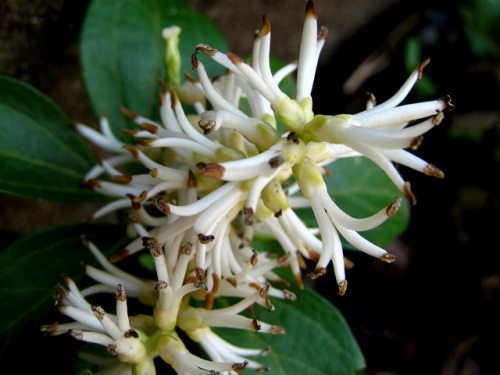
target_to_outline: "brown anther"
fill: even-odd
[[[267,299],[269,294],[270,287],[269,283],[266,283],[266,285],[260,289],[259,293],[261,298],[263,299]]]
[[[163,250],[161,245],[158,241],[158,240],[153,237],[142,237],[142,242],[143,246],[147,248],[152,254],[154,257],[158,257],[163,255]]]
[[[171,99],[171,108],[173,108],[178,104],[179,100],[177,95],[175,91],[171,90],[170,89]]]
[[[282,267],[286,267],[289,266],[289,254],[287,254],[282,256],[281,256],[277,258],[277,260],[278,264]]]
[[[109,354],[113,356],[117,356],[118,355],[117,350],[117,345],[115,343],[111,343],[113,344],[108,345],[107,349]]]
[[[370,102],[372,106],[376,106],[377,102],[376,103],[376,98],[374,94],[370,92],[367,92],[367,97],[368,97],[367,101],[369,104]]]
[[[130,255],[130,253],[128,249],[125,248],[118,251],[114,254],[110,256],[109,260],[113,263],[115,263],[122,260],[126,258]]]
[[[103,308],[99,306],[91,306],[91,308],[95,316],[98,320],[103,320],[105,315],[105,312]]]
[[[231,52],[227,52],[227,56],[233,64],[238,65],[242,64],[243,63],[243,59],[242,59],[238,56],[235,54]]]
[[[250,226],[254,224],[254,212],[253,208],[249,207],[244,207],[243,210],[244,221],[245,225],[246,225]]]
[[[63,299],[69,295],[69,291],[64,287],[60,284],[58,282],[55,286],[55,292],[58,297],[57,300]]]
[[[295,282],[298,288],[302,290],[303,288],[304,290],[304,284],[302,279],[302,275],[299,271],[299,273],[293,275],[294,279]]]
[[[280,285],[287,287],[290,287],[291,284],[290,283],[288,280],[281,278],[277,278],[273,280],[273,284]]]
[[[206,55],[211,56],[215,55],[216,51],[217,52],[219,51],[217,49],[206,44],[198,44],[195,51],[200,51]]]
[[[254,250],[252,250],[253,253],[249,260],[249,263],[253,266],[255,266],[258,262],[258,252]]]
[[[308,273],[308,277],[314,280],[326,274],[327,270],[325,269],[327,268],[321,267],[318,268],[314,270],[316,271]]]
[[[213,284],[212,293],[213,294],[215,295],[218,291],[220,284],[220,280],[219,276],[215,273],[212,273]]]
[[[344,256],[344,265],[345,269],[352,269],[354,266],[354,262],[349,259],[348,258]]]
[[[194,275],[189,275],[185,278],[184,285],[192,283],[195,284],[196,282],[196,276]]]
[[[417,68],[418,72],[418,79],[421,79],[423,74],[423,70],[430,62],[430,58],[428,58],[421,63],[419,65]]]
[[[205,235],[201,233],[197,235],[198,240],[203,244],[207,244],[211,242],[215,239],[215,236],[211,235]]]
[[[317,252],[311,249],[308,250],[309,259],[314,262],[316,263],[318,262],[320,258],[320,254]]]
[[[117,288],[116,295],[116,300],[123,302],[125,302],[127,298],[126,293],[122,285],[120,283]]]
[[[144,139],[136,138],[135,137],[134,142],[138,145],[146,147],[150,147],[153,142],[154,144],[155,139]]]
[[[61,274],[61,276],[64,280],[65,283],[68,288],[71,282],[71,279],[67,273],[65,272]],[[83,236],[82,237],[82,244],[87,247],[89,246],[90,242],[90,241]]]
[[[401,206],[402,203],[402,199],[399,197],[395,197],[395,201],[386,208],[386,214],[389,218],[394,216]]]
[[[154,202],[157,208],[165,214],[170,214],[170,208],[168,204],[164,200],[164,196],[162,195],[158,195],[154,200]]]
[[[227,277],[224,279],[229,283],[235,288],[237,287],[237,282],[235,278],[231,276]]]
[[[132,207],[135,211],[140,210],[142,206],[140,202],[137,201],[137,197],[136,197],[132,194],[129,193],[125,195],[130,199]]]
[[[72,337],[78,340],[83,340],[84,336],[84,335],[82,330],[74,329],[69,329],[68,332]]]
[[[320,41],[325,40],[327,38],[328,34],[328,28],[325,26],[321,26],[321,27],[318,34],[317,40]]]
[[[139,335],[137,331],[132,328],[131,328],[125,332],[124,335],[125,338],[139,338]]]
[[[143,190],[137,198],[136,197],[137,202],[144,202],[147,198],[148,193],[147,192],[145,189],[144,192]]]
[[[115,183],[122,184],[129,184],[132,180],[132,176],[128,175],[116,175],[111,177],[111,181]]]
[[[55,322],[47,325],[43,325],[40,329],[46,335],[54,335],[59,327],[59,323],[57,322]]]
[[[285,334],[285,329],[279,326],[275,325],[274,325],[270,327],[269,332],[269,333],[273,335],[280,334]]]
[[[167,84],[164,79],[160,78],[159,77],[158,82],[160,85],[162,94],[166,94],[167,93],[169,89]]]
[[[249,282],[248,285],[249,286],[254,289],[260,292],[261,289],[263,288],[262,285],[256,282]]]
[[[410,182],[406,181],[403,188],[404,193],[406,196],[410,201],[412,205],[416,205],[417,201],[416,198],[411,189],[411,185]]]
[[[213,306],[214,300],[219,288],[220,284],[220,280],[216,273],[212,273],[213,285],[213,287],[211,291],[205,295],[204,308],[208,310],[211,310]]]
[[[409,148],[414,151],[418,149],[422,143],[424,138],[423,136],[417,136],[419,137],[415,137],[410,143]]]
[[[206,284],[206,277],[205,279],[206,274],[204,269],[197,267],[195,269],[196,279],[195,284],[194,282],[195,287],[200,288],[204,288],[202,289],[208,290],[208,288]]]
[[[275,169],[282,165],[285,161],[283,157],[279,155],[274,157],[269,160],[269,164],[271,168]]]
[[[135,136],[138,132],[139,134],[139,130],[137,129],[121,129],[122,133],[124,133],[126,135],[131,136]]]
[[[201,169],[202,174],[207,177],[215,178],[216,179],[220,179],[224,176],[225,168],[221,165],[217,163],[199,163],[198,162],[197,167]]]
[[[184,76],[188,82],[192,83],[193,84],[197,84],[199,81],[194,77],[187,72],[184,72]]]
[[[128,145],[124,145],[122,148],[131,153],[133,157],[137,159],[139,157],[139,153],[137,149],[135,147]]]
[[[122,107],[121,110],[122,114],[131,119],[132,120],[136,120],[139,116],[138,114],[124,107]]]
[[[159,128],[155,125],[150,123],[144,122],[145,123],[141,123],[141,126],[147,131],[153,134],[155,134],[157,133]]]
[[[191,66],[192,70],[196,70],[198,67],[199,59],[198,61],[197,54],[198,50],[195,50],[191,55]]]
[[[290,300],[292,301],[296,301],[297,298],[296,295],[292,292],[286,289],[282,290],[282,291],[284,299]]]
[[[188,177],[186,186],[188,189],[192,189],[197,188],[198,184],[197,180],[194,174],[191,170],[188,170]]]
[[[149,175],[154,178],[158,177],[159,173],[158,169],[156,168],[154,168],[150,170]]]
[[[439,125],[442,121],[444,117],[444,115],[442,111],[440,111],[435,115],[432,120],[432,124],[435,126]]]
[[[435,166],[431,164],[427,164],[424,168],[424,170],[423,171],[425,175],[438,178],[444,178],[444,171],[443,173],[440,169]]]
[[[245,360],[244,362],[240,363],[234,363],[232,366],[232,370],[238,373],[239,372],[247,368],[248,368],[248,361]]]
[[[204,135],[209,135],[213,130],[216,126],[217,124],[215,120],[210,119],[210,120],[207,121],[203,120],[199,120],[198,124],[199,126],[203,131]]]
[[[307,268],[307,264],[303,256],[299,250],[296,250],[296,254],[297,260],[301,269],[305,269]]]
[[[167,282],[162,280],[160,280],[154,284],[154,288],[155,290],[159,290],[166,289],[168,286]]]
[[[317,15],[316,13],[314,1],[310,0],[308,0],[306,7],[306,17],[309,16],[311,16],[317,19]]]
[[[91,179],[83,181],[83,185],[90,188],[94,189],[95,188],[100,188],[101,186],[100,180],[96,179]]]
[[[256,35],[256,36],[261,37],[268,35],[271,31],[271,24],[267,15],[263,15],[263,23],[261,27],[258,31]]]
[[[193,245],[190,241],[186,241],[188,242],[183,243],[180,248],[180,253],[184,255],[190,255],[192,250]]]
[[[258,367],[260,368],[255,368],[255,370],[254,371],[258,373],[266,372],[270,372],[271,370],[271,368],[269,367]]]
[[[392,254],[387,253],[383,255],[379,258],[382,262],[391,263],[395,261],[395,256]]]
[[[275,307],[274,306],[269,299],[265,299],[265,303],[266,309],[270,312],[275,310]]]
[[[208,289],[206,282],[202,281],[199,281],[197,280],[193,283],[196,288],[200,288],[205,290],[206,292]]]
[[[279,210],[278,211],[274,213],[274,217],[278,218],[282,216],[283,213],[281,209]]]
[[[256,331],[260,331],[261,330],[261,326],[257,320],[255,319],[253,319],[252,322],[253,329]]]
[[[452,111],[456,108],[455,107],[451,102],[451,98],[448,94],[447,96],[441,98],[441,99],[445,104],[447,109],[451,111]]]
[[[346,293],[347,286],[348,284],[347,280],[344,280],[338,283],[338,293],[341,297],[342,296]]]

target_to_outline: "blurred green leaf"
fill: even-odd
[[[214,330],[228,341],[241,347],[269,349],[267,356],[251,358],[256,361],[270,367],[273,374],[344,375],[351,375],[365,367],[364,357],[350,329],[342,315],[334,306],[314,291],[306,289],[304,290],[293,290],[297,297],[296,301],[272,299],[275,309],[272,313],[260,308],[256,309],[257,313],[256,318],[267,323],[278,325],[286,329],[286,333],[282,335],[272,335],[238,330],[224,329]]]
[[[500,25],[498,21],[500,14],[500,2],[491,0],[473,0],[470,5],[461,5],[459,9],[466,23],[464,29],[470,44],[473,53],[480,57],[499,57],[500,53]]]
[[[206,16],[192,10],[181,0],[94,0],[89,8],[84,24],[82,34],[81,53],[84,78],[89,96],[96,116],[106,114],[116,135],[124,138],[121,130],[133,126],[122,114],[120,109],[124,107],[151,119],[157,118],[158,95],[159,89],[158,79],[165,76],[164,61],[165,44],[161,33],[163,28],[176,25],[182,28],[179,48],[183,60],[181,72],[191,72],[190,57],[197,44],[204,43],[209,44],[219,49],[226,50],[226,45],[221,34]],[[222,74],[225,70],[216,64],[207,63],[207,70],[210,75]]]
[[[101,199],[99,195],[80,186],[84,175],[94,162],[89,150],[82,138],[74,131],[68,118],[53,102],[42,93],[27,84],[11,78],[0,76],[0,131],[2,135],[0,139],[0,191],[31,198],[70,202],[78,202]]]
[[[108,253],[117,249],[125,237],[124,230],[121,226],[103,225],[79,225],[56,227],[39,231],[23,237],[0,252],[0,299],[3,303],[0,312],[0,337],[5,338],[25,324],[46,324],[51,322],[46,320],[53,312],[53,302],[52,297],[54,285],[58,282],[62,281],[61,274],[66,273],[77,282],[84,275],[80,266],[82,261],[90,263],[96,263],[89,250],[82,245],[82,235],[95,242],[100,248],[108,250]],[[9,340],[2,340],[6,345]]]

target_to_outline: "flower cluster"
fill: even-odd
[[[84,241],[103,269],[85,265],[85,273],[98,283],[80,291],[68,276],[64,286],[58,286],[56,296],[58,310],[75,322],[44,326],[43,330],[53,335],[69,332],[75,338],[105,346],[113,356],[112,361],[83,354],[102,366],[103,372],[155,374],[154,358],[160,357],[179,374],[236,373],[246,368],[265,370],[264,366],[248,358],[265,353],[261,348],[251,349],[236,347],[215,334],[211,327],[228,327],[272,334],[285,333],[283,328],[265,323],[243,312],[255,304],[274,309],[269,297],[295,299],[293,293],[276,287],[283,281],[273,270],[289,266],[300,288],[304,258],[316,265],[311,278],[324,275],[331,262],[341,296],[346,292],[347,284],[341,236],[356,248],[385,262],[392,262],[395,258],[384,249],[368,241],[358,233],[378,226],[397,212],[403,199],[399,197],[369,217],[355,218],[344,212],[330,196],[323,178],[327,167],[340,158],[364,155],[381,168],[408,199],[415,203],[409,182],[403,180],[393,164],[398,163],[438,178],[444,177],[440,170],[406,150],[417,146],[421,135],[440,123],[444,110],[452,108],[449,97],[415,104],[400,105],[420,77],[428,60],[419,65],[394,96],[378,105],[372,95],[363,113],[326,116],[313,113],[311,92],[319,56],[327,34],[326,28],[318,29],[314,1],[307,1],[299,60],[273,73],[270,67],[271,24],[265,15],[262,26],[255,34],[252,57],[249,63],[231,53],[224,53],[209,45],[199,44],[190,58],[197,77],[186,74],[187,81],[181,85],[178,75],[179,59],[177,46],[180,29],[176,27],[165,29],[168,81],[161,84],[159,123],[125,109],[123,113],[137,123],[137,129],[127,131],[134,139],[134,145],[126,144],[114,136],[105,117],[101,118],[100,133],[80,123],[75,127],[83,137],[111,154],[88,172],[85,183],[97,191],[115,198],[91,216],[93,221],[118,210],[128,209],[135,239],[109,261],[92,242]],[[156,272],[155,280],[143,280],[124,272],[115,265],[117,261],[145,249],[151,254]],[[251,248],[252,239],[258,235],[273,236],[284,250],[281,255],[257,252]],[[88,303],[86,297],[103,292],[116,293],[116,315]],[[207,75],[199,54],[212,59],[226,68],[226,74],[213,79]],[[150,315],[128,316],[127,297],[133,297],[152,308]],[[203,359],[190,353],[179,336],[179,330],[201,346],[212,360]],[[296,94],[291,98],[279,88],[280,80],[291,74],[296,74]],[[317,222],[317,228],[309,228],[297,214],[295,208],[311,207]],[[223,308],[214,308],[214,302],[221,296],[235,297],[238,302]],[[145,172],[131,175],[124,172],[129,164],[139,164]],[[187,104],[195,114],[185,112]]]

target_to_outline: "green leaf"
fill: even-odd
[[[46,320],[53,312],[53,302],[52,297],[54,285],[62,281],[61,274],[66,273],[76,281],[82,278],[84,274],[80,266],[81,262],[96,263],[89,250],[83,246],[81,237],[85,234],[87,238],[93,241],[102,249],[117,250],[116,246],[125,236],[123,228],[110,225],[81,225],[64,226],[43,230],[28,235],[13,243],[0,253],[0,298],[2,305],[0,312],[0,337],[5,338],[26,324],[44,324],[51,323]]]
[[[368,159],[363,157],[340,159],[329,166],[332,174],[325,179],[330,194],[340,208],[353,217],[366,217],[372,215],[392,203],[397,195],[403,199],[403,203],[396,215],[388,219],[381,225],[368,231],[360,232],[363,237],[380,246],[386,246],[405,231],[408,225],[410,212],[408,201],[381,169]],[[300,209],[300,215],[308,224],[316,226],[316,222],[312,210]]]
[[[270,349],[266,356],[251,358],[256,361],[272,368],[270,374],[351,375],[365,367],[364,357],[350,329],[342,315],[334,306],[314,291],[306,289],[299,291],[294,291],[298,298],[294,302],[286,300],[272,299],[275,309],[271,312],[258,308],[256,318],[267,323],[278,325],[286,329],[286,333],[282,335],[274,335],[227,329],[216,329],[215,331],[228,341],[240,347]]]
[[[209,44],[219,49],[226,50],[226,45],[222,36],[208,18],[201,14],[193,11],[180,0],[94,0],[89,8],[83,27],[81,49],[82,63],[85,83],[96,116],[106,114],[116,135],[123,137],[121,130],[133,126],[121,113],[122,106],[150,119],[157,118],[158,94],[159,90],[158,79],[164,77],[164,56],[165,44],[161,34],[163,28],[176,25],[182,28],[179,47],[182,58],[182,72],[191,72],[190,57],[197,44],[204,43]],[[224,73],[223,67],[207,63],[207,71],[211,75]]]
[[[0,76],[0,137],[0,191],[30,198],[69,202],[78,202],[98,199],[99,195],[80,186],[83,177],[94,161],[84,141],[73,129],[67,116],[45,95],[29,85],[11,78]]]

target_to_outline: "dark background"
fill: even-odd
[[[446,176],[444,180],[436,180],[403,168],[400,173],[411,182],[418,201],[413,210],[408,231],[389,247],[398,256],[395,264],[387,265],[365,255],[353,252],[347,254],[356,266],[348,272],[349,288],[345,296],[337,297],[331,272],[317,282],[317,289],[334,303],[346,317],[365,355],[368,374],[419,374],[462,375],[499,374],[500,334],[499,316],[500,266],[498,261],[499,201],[500,58],[499,25],[487,21],[493,15],[480,13],[481,5],[489,1],[419,1],[324,0],[316,2],[320,23],[328,26],[330,32],[318,72],[313,94],[316,113],[333,114],[363,110],[366,91],[373,92],[381,102],[394,93],[409,75],[409,46],[416,41],[422,58],[431,57],[431,64],[424,70],[424,76],[434,84],[434,92],[426,93],[416,88],[408,100],[429,100],[449,94],[457,109],[447,114],[442,124],[427,134],[416,154],[443,170]],[[78,35],[89,0],[1,0],[0,5],[0,73],[26,81],[46,93],[73,119],[91,125],[95,124],[82,81],[78,57]],[[272,1],[254,0],[237,7],[234,0],[188,0],[194,7],[211,17],[225,33],[231,50],[242,55],[249,54],[254,29],[259,27],[262,14],[267,13],[273,26],[272,52],[286,61],[297,59],[305,1],[293,0]],[[72,205],[30,201],[0,194],[0,228],[13,234],[2,238],[3,245],[16,235],[52,225],[80,221],[92,208]],[[344,83],[359,66],[368,67],[366,75],[359,77],[349,90],[343,90]],[[469,39],[472,32],[478,37],[473,40]]]

